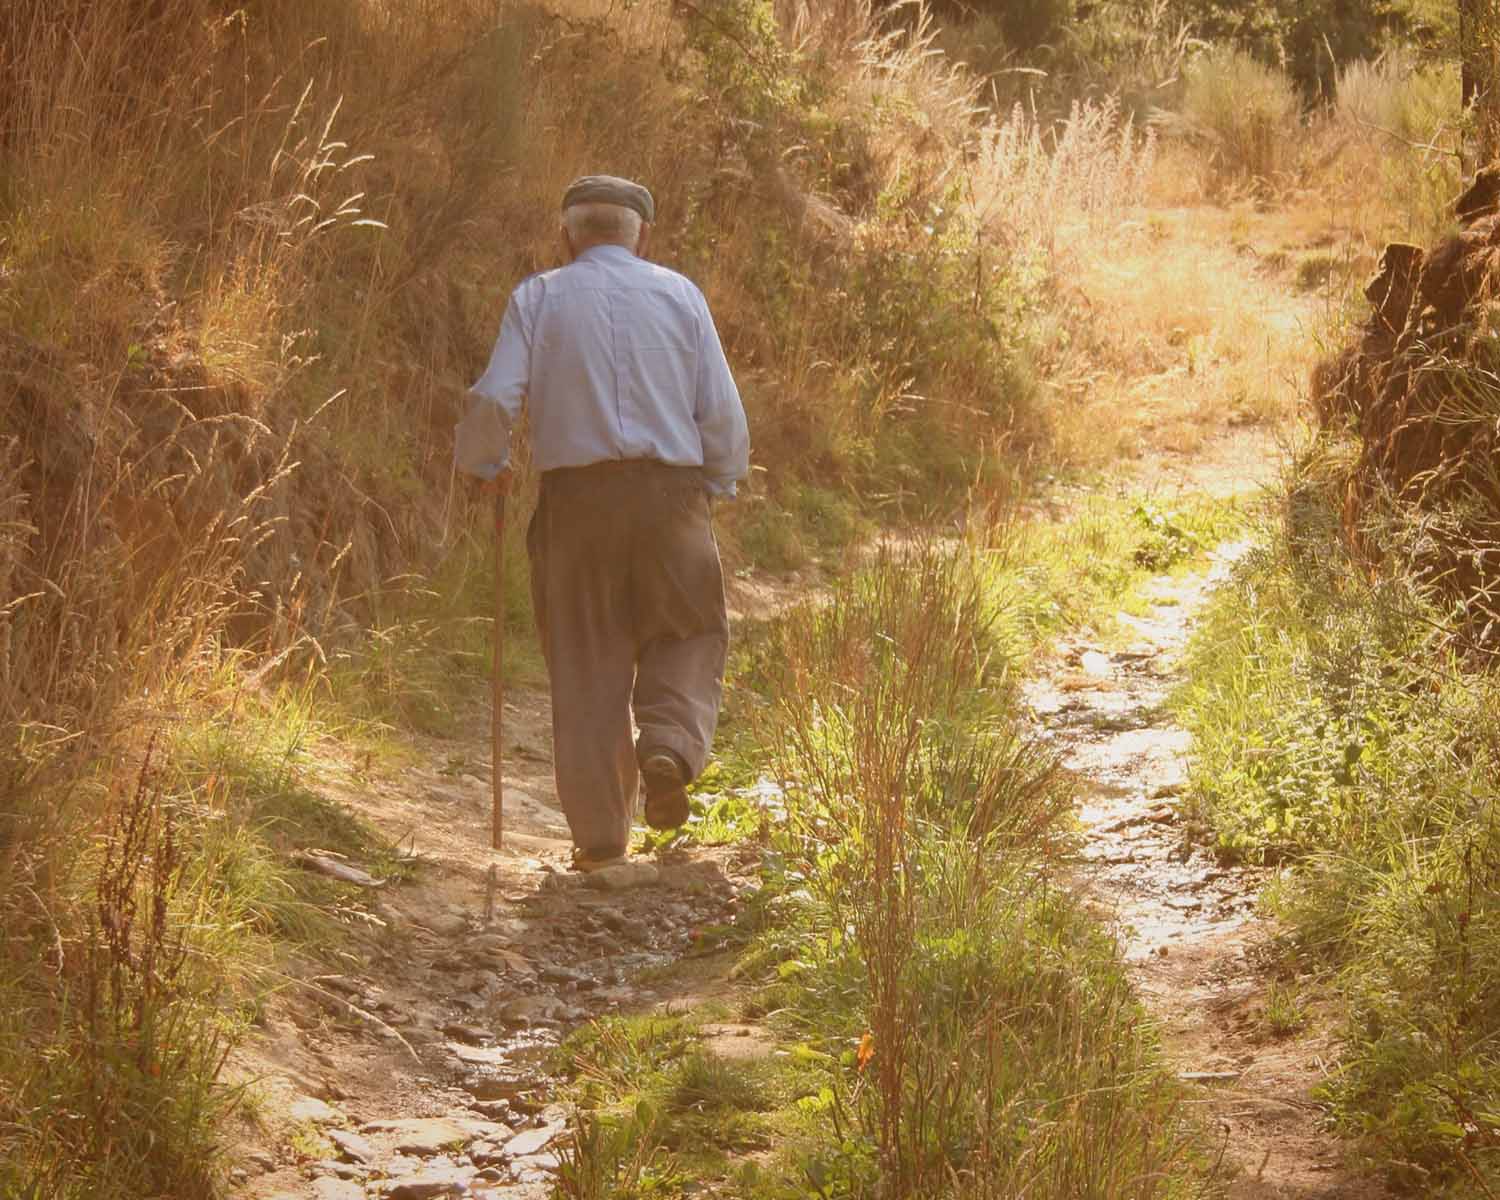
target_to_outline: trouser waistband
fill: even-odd
[[[542,472],[543,483],[556,483],[593,476],[611,476],[635,474],[646,475],[662,475],[697,481],[702,479],[702,468],[698,466],[668,464],[655,459],[616,459],[602,461],[582,466],[557,468]]]

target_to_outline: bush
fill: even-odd
[[[1352,62],[1340,72],[1330,118],[1331,132],[1341,147],[1341,166],[1350,194],[1362,200],[1378,194],[1397,217],[1400,240],[1421,242],[1443,236],[1452,221],[1452,199],[1461,189],[1459,158],[1465,125],[1461,101],[1460,72],[1457,62],[1420,63],[1411,54],[1389,51],[1374,62]]]
[[[1278,65],[1307,99],[1332,93],[1335,73],[1345,63],[1374,56],[1388,43],[1423,23],[1429,14],[1415,11],[1419,5],[1405,0],[1174,0],[1171,6],[1203,38],[1237,47],[1264,63]]]
[[[1167,132],[1202,145],[1207,152],[1209,193],[1217,195],[1237,186],[1264,189],[1280,185],[1293,165],[1302,105],[1290,80],[1281,70],[1264,65],[1245,51],[1225,46],[1214,46],[1192,59],[1185,69],[1180,100],[1175,112],[1157,114],[1158,123]]]
[[[1416,144],[1430,144],[1442,129],[1454,127],[1460,118],[1458,70],[1454,64],[1420,65],[1407,54],[1392,52],[1374,61],[1361,60],[1350,63],[1339,73],[1334,108],[1351,133],[1362,130],[1369,136],[1389,135]]]

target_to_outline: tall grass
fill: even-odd
[[[1453,63],[1422,63],[1393,50],[1374,62],[1351,62],[1340,73],[1326,137],[1336,138],[1342,149],[1330,172],[1333,184],[1352,197],[1375,195],[1392,217],[1384,235],[1426,245],[1444,233],[1451,218],[1452,197],[1460,190],[1462,149],[1465,128],[1458,67]],[[1379,187],[1371,189],[1371,175],[1378,176]]]
[[[1205,160],[1205,188],[1212,196],[1222,196],[1232,190],[1274,190],[1284,186],[1294,164],[1301,122],[1301,100],[1286,74],[1229,45],[1207,47],[1184,66],[1180,97],[1174,107],[1156,114],[1162,130],[1201,146]]]
[[[779,995],[805,1037],[829,1046],[859,1042],[850,1071],[832,1076],[863,1136],[825,1165],[856,1182],[851,1195],[953,1196],[1174,1195],[1184,1144],[1168,1082],[1151,1067],[1151,1038],[1107,943],[1051,878],[1070,796],[1048,752],[1016,722],[999,608],[979,564],[958,548],[930,544],[887,556],[860,572],[825,605],[788,616],[768,657],[766,734],[789,790],[787,852],[810,895],[805,940],[781,950],[818,965]],[[1102,1138],[1112,1149],[1103,1157],[1082,1152]]]
[[[74,978],[28,969],[57,937],[89,944],[91,905],[105,880],[91,854],[122,764],[139,761],[149,732],[166,728],[163,805],[180,807],[188,876],[219,852],[208,831],[228,828],[238,910],[253,928],[291,937],[308,925],[307,895],[287,877],[283,851],[330,826],[364,839],[289,772],[267,787],[253,756],[217,753],[220,770],[201,766],[254,719],[301,721],[279,687],[338,688],[359,715],[441,731],[451,721],[453,679],[480,672],[493,558],[487,510],[456,487],[448,462],[456,396],[478,373],[512,284],[558,261],[556,199],[573,175],[605,169],[646,179],[661,200],[660,255],[705,285],[742,382],[764,471],[748,489],[767,511],[851,536],[856,508],[927,509],[1007,470],[999,452],[1042,439],[1033,301],[1045,284],[1050,229],[1138,179],[1148,149],[1112,108],[1082,108],[1064,128],[985,126],[972,78],[934,55],[927,21],[890,24],[871,4],[674,6],[572,0],[555,10],[491,0],[397,6],[342,0],[236,6],[205,0],[89,4],[17,0],[0,12],[0,441],[0,783],[12,800],[0,820],[0,965],[25,981],[16,1012],[43,1015],[78,1002]],[[527,617],[519,518],[500,549],[512,591],[502,620],[524,627]],[[34,1030],[29,1016],[11,1022],[0,1057],[10,1080]],[[0,1138],[31,1139],[64,1164],[67,1144],[17,1116]],[[729,550],[754,543],[751,506],[725,523]],[[175,1151],[169,1130],[153,1131],[163,1154],[201,1154],[189,1122]],[[193,1085],[211,1090],[212,1056]]]
[[[766,830],[761,887],[746,916],[750,942],[730,975],[755,989],[742,1010],[778,1039],[775,1055],[721,1059],[699,1041],[707,1013],[605,1020],[571,1037],[564,1051],[581,1113],[560,1173],[559,1194],[582,1199],[673,1188],[691,1177],[750,1200],[809,1194],[855,1198],[1180,1197],[1198,1194],[1191,1123],[1179,1112],[1177,1086],[1157,1061],[1154,1033],[1133,995],[1115,947],[1065,882],[1072,794],[1052,752],[1020,722],[1011,673],[1021,654],[1014,594],[996,584],[1006,569],[993,561],[1002,533],[969,544],[928,540],[882,551],[820,601],[785,613],[758,643],[740,689],[753,695],[753,739],[782,783],[786,816]]]

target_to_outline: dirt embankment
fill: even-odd
[[[1455,206],[1463,229],[1428,250],[1401,242],[1387,246],[1365,294],[1374,310],[1351,344],[1316,368],[1313,381],[1314,409],[1324,431],[1353,430],[1360,450],[1345,479],[1345,530],[1352,548],[1372,562],[1390,548],[1380,521],[1393,510],[1420,514],[1423,534],[1408,551],[1420,575],[1468,610],[1473,637],[1493,652],[1500,608],[1500,340],[1500,167],[1483,170]]]

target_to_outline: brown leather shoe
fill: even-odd
[[[645,816],[648,825],[657,830],[675,829],[687,821],[690,811],[684,770],[672,754],[664,750],[647,754],[640,766],[646,789]]]

